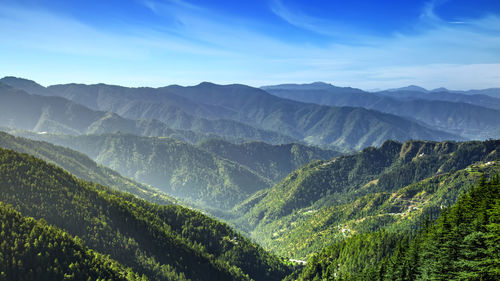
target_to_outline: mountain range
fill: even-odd
[[[79,239],[60,244],[56,243],[46,246],[35,241],[33,247],[45,247],[55,260],[47,260],[50,256],[43,256],[31,250],[31,245],[25,244],[27,259],[19,261],[15,266],[40,267],[42,258],[46,258],[49,268],[40,270],[57,273],[52,267],[59,267],[58,258],[63,262],[69,259],[66,247],[74,243],[78,244],[80,253],[82,245],[106,256],[100,259],[104,264],[109,258],[130,269],[131,273],[129,280],[134,280],[136,273],[150,280],[280,280],[292,269],[277,258],[223,224],[194,211],[175,205],[157,205],[117,191],[113,191],[103,186],[78,179],[61,169],[31,156],[0,148],[0,201],[11,206],[15,211],[56,227],[62,231],[59,235],[67,240],[68,234]],[[5,205],[1,205],[2,214],[11,217],[20,216],[11,210],[3,211]],[[12,279],[14,270],[12,266],[2,273]],[[85,256],[80,256],[82,260],[76,259],[70,268],[79,267]],[[6,221],[2,221],[2,229],[12,232],[21,231],[17,228],[4,228]],[[120,266],[109,262],[115,272],[121,272]],[[36,238],[44,228],[38,228],[32,235]],[[2,231],[2,249],[7,241],[3,239],[6,232]],[[41,236],[40,243],[49,243]],[[88,255],[93,255],[91,251],[85,250]],[[19,244],[19,238],[15,244],[16,248]],[[22,252],[14,252],[16,257]],[[97,260],[93,265],[100,265]],[[55,235],[52,239],[58,239]]]
[[[388,141],[378,148],[368,148],[358,153],[337,157],[327,161],[316,161],[297,169],[280,182],[257,197],[247,201],[237,208],[243,213],[234,223],[244,229],[257,241],[266,247],[284,255],[300,258],[306,257],[330,243],[351,232],[360,232],[375,231],[382,228],[395,228],[401,223],[407,229],[427,215],[436,215],[441,205],[449,206],[454,203],[459,193],[479,179],[481,173],[493,176],[499,172],[500,140],[482,142],[466,142],[462,143],[448,142],[410,141],[403,143]]]
[[[310,84],[287,84],[257,88],[239,84],[221,85],[206,82],[186,87],[175,85],[157,88],[133,88],[101,84],[69,84],[44,87],[33,81],[12,77],[0,78],[0,131],[0,167],[0,280],[49,279],[60,280],[300,280],[481,280],[495,280],[500,262],[496,253],[498,238],[498,186],[500,170],[500,100],[494,96],[496,89],[457,92],[441,88],[430,91],[416,86],[372,92],[318,82]]]
[[[435,140],[454,139],[463,139],[458,136],[433,129],[422,124],[402,117],[361,108],[343,107],[334,107],[303,103],[279,98],[259,89],[243,85],[217,85],[205,82],[193,87],[170,86],[162,88],[128,88],[101,84],[95,85],[87,85],[73,84],[52,86],[45,88],[28,80],[9,77],[3,78],[0,82],[35,94],[52,95],[66,98],[96,110],[116,113],[126,118],[151,122],[158,119],[163,124],[168,124],[168,128],[193,131],[197,133],[208,133],[240,139],[261,140],[276,144],[290,142],[296,140],[310,144],[347,150],[363,148],[372,145],[380,145],[385,139],[393,139],[403,141],[409,139],[431,139]],[[109,123],[118,117],[108,112],[109,118],[93,120],[92,132],[110,131]],[[132,124],[127,132],[145,135],[144,126]],[[159,130],[155,126],[147,131],[151,137],[152,132],[168,130],[161,126]],[[123,130],[119,125],[112,130]]]
[[[280,145],[271,145],[264,143],[256,143],[234,144],[214,139],[204,142],[197,146],[166,137],[143,137],[127,134],[114,134],[71,136],[66,135],[17,133],[22,136],[45,141],[70,148],[85,154],[101,164],[111,168],[130,178],[157,187],[162,191],[179,198],[211,208],[230,209],[243,201],[257,191],[268,188],[274,183],[280,180],[293,170],[313,160],[320,159],[328,159],[339,154],[338,152],[311,147],[298,144]]]
[[[288,84],[263,87],[267,92],[280,97],[299,101],[332,106],[347,106],[367,108],[412,119],[434,128],[471,139],[500,138],[500,99],[486,95],[478,94],[470,95],[445,91],[428,92],[412,87],[381,92],[372,93],[353,88],[344,88],[322,83],[315,83],[311,84]]]

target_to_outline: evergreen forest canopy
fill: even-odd
[[[205,83],[190,87],[131,88],[101,84],[93,85],[70,84],[44,87],[32,81],[13,77],[0,78],[0,129],[9,133],[0,132],[0,260],[0,280],[464,280],[496,280],[499,276],[498,187],[500,135],[500,100],[493,89],[470,92],[454,92],[444,89],[433,91],[412,87],[373,93],[321,83],[299,85],[291,84],[255,88],[242,85],[220,85]],[[290,258],[308,261],[305,267],[292,263]]]
[[[342,242],[331,245],[312,257],[304,270],[295,278],[287,276],[287,280],[395,280],[498,280],[500,275],[500,180],[498,175],[487,183],[484,178],[474,187],[465,194],[452,206],[442,213],[435,222],[426,221],[422,229],[414,233],[406,234],[389,233],[384,231],[350,237]]]
[[[88,252],[85,247],[110,257],[140,276],[144,275],[151,280],[279,280],[290,271],[290,267],[277,258],[223,224],[194,211],[175,205],[156,205],[123,193],[111,190],[103,186],[77,179],[61,169],[30,156],[12,151],[0,149],[0,201],[9,205],[24,216],[35,217],[59,228],[62,236],[79,236],[78,251]],[[33,259],[33,271],[37,270],[37,252],[27,249],[28,253],[18,253],[28,255],[28,260],[18,262],[16,267]],[[73,252],[61,253],[66,263],[81,262],[70,255],[78,255]],[[38,239],[35,237],[25,237],[26,230],[12,228],[24,239]],[[12,271],[7,270],[4,274],[18,274],[13,264]],[[57,259],[57,255],[46,257],[46,262]],[[60,265],[54,265],[55,269],[48,269],[47,275],[56,270]],[[61,244],[51,243],[63,248],[67,242],[61,241]],[[13,246],[19,248],[19,239]],[[13,280],[13,275],[9,275],[7,280]],[[83,256],[85,260],[95,258]],[[25,244],[21,251],[30,246]],[[4,240],[2,245],[8,242]]]

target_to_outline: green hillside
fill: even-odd
[[[212,208],[230,209],[236,204],[241,202],[257,191],[271,186],[271,181],[259,175],[247,167],[225,159],[193,145],[169,138],[153,137],[142,137],[126,134],[90,135],[75,136],[53,135],[48,134],[44,135],[27,135],[73,149],[88,155],[97,162],[135,180],[157,187],[162,191],[179,198]]]
[[[143,274],[151,280],[279,280],[290,270],[282,262],[225,225],[194,211],[175,205],[155,205],[126,194],[120,193],[92,183],[77,179],[63,170],[30,156],[8,150],[0,149],[0,201],[9,204],[24,215],[47,221],[74,236],[78,236],[86,246],[111,258],[141,275]]]
[[[0,147],[14,150],[22,153],[26,153],[61,167],[70,173],[82,179],[95,182],[112,188],[120,191],[124,191],[135,195],[148,201],[160,204],[174,204],[177,200],[154,188],[134,181],[128,178],[121,176],[118,172],[103,166],[99,165],[87,156],[79,152],[63,147],[40,141],[35,141],[20,137],[16,137],[0,131]]]
[[[405,229],[415,227],[414,220],[408,220],[415,215],[438,214],[440,206],[452,204],[461,190],[478,179],[478,174],[470,172],[466,169],[478,169],[484,172],[493,173],[498,170],[499,151],[500,141],[468,142],[467,143],[410,141],[403,144],[390,141],[385,143],[379,148],[368,148],[359,153],[335,158],[329,161],[316,161],[295,171],[282,181],[266,192],[237,207],[244,215],[235,221],[238,226],[251,233],[252,237],[267,248],[282,254],[295,257],[305,257],[318,250],[333,240],[355,232],[373,231],[380,228],[400,228]],[[470,166],[475,163],[489,163],[489,164]]]
[[[457,203],[446,209],[434,223],[425,222],[423,230],[413,233],[391,234],[383,231],[369,234],[357,235],[327,247],[310,259],[305,269],[297,276],[289,276],[287,280],[415,280],[498,280],[500,276],[500,181],[498,175],[491,182],[482,181],[459,199]]]
[[[159,188],[165,192],[184,199],[213,208],[229,209],[245,200],[255,192],[269,187],[274,183],[280,180],[296,168],[315,159],[328,159],[339,153],[329,150],[325,150],[298,144],[274,145],[258,142],[239,144],[233,144],[225,141],[212,139],[203,142],[195,146],[168,138],[149,138],[123,134],[103,135],[69,136],[46,134],[33,134],[17,132],[27,137],[39,139],[74,149],[88,155],[101,164],[110,167],[127,176]]]
[[[49,225],[43,220],[37,221],[30,217],[23,217],[20,213],[0,202],[0,280],[12,281],[31,280],[125,280],[131,281],[135,280],[142,281],[148,280],[146,276],[140,276],[111,259],[86,247],[81,239],[72,236],[60,229]]]
[[[211,152],[221,157],[240,164],[249,168],[253,171],[262,176],[276,182],[284,178],[292,171],[314,160],[325,160],[341,154],[338,152],[300,144],[293,144],[273,145],[262,142],[249,142],[241,144],[235,144],[221,140],[210,139],[202,142],[197,145],[203,149]]]

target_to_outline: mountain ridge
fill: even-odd
[[[181,112],[172,116],[167,114],[172,106],[167,103],[162,104],[159,98],[182,97],[183,100],[189,100],[189,104],[194,104],[192,109],[203,107],[222,108],[208,116],[202,116],[205,111],[201,110],[195,110],[200,118],[218,118],[215,122],[223,122],[218,120],[228,120],[234,124],[242,124],[269,132],[274,132],[279,140],[285,136],[311,144],[327,147],[339,147],[345,150],[358,149],[372,145],[378,145],[387,139],[405,140],[415,138],[443,140],[448,139],[461,139],[455,135],[431,129],[408,119],[397,116],[359,108],[345,107],[329,107],[303,103],[282,99],[271,95],[260,89],[239,84],[225,85],[218,85],[211,83],[204,83],[191,87],[170,86],[153,89],[146,95],[135,94],[137,98],[144,98],[139,102],[146,102],[148,109],[139,109],[137,99],[128,101],[122,99],[116,101],[116,93],[110,90],[109,86],[101,85],[100,99],[105,109],[128,114],[134,118],[138,118],[149,111],[147,118],[154,118],[159,120],[183,116]],[[50,87],[54,94],[69,97],[66,93],[71,93],[73,85],[59,85],[58,88],[66,87],[66,91],[58,92]],[[85,91],[99,85],[82,86],[78,85],[78,91]],[[171,124],[178,126],[186,121],[173,120]],[[121,87],[121,89],[131,94],[134,89]],[[205,125],[196,126],[195,131],[203,129]],[[227,124],[213,126],[227,128]],[[192,121],[186,120],[188,125]],[[231,127],[232,132],[236,131]],[[209,132],[218,132],[213,130]]]

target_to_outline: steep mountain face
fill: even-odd
[[[87,156],[79,152],[64,147],[58,146],[45,142],[31,140],[19,137],[15,137],[4,132],[0,132],[0,147],[14,150],[21,153],[27,153],[43,160],[61,167],[72,174],[82,179],[95,182],[112,188],[121,191],[127,192],[151,202],[162,204],[175,204],[176,200],[155,188],[141,184],[123,176],[117,172],[109,168],[99,165]]]
[[[67,232],[52,226],[47,225],[44,221],[37,221],[32,218],[25,217],[0,201],[0,234],[0,253],[0,277],[4,280],[63,280],[67,279],[80,280],[118,280],[122,281],[147,280],[132,271],[127,271],[125,267],[113,260],[84,246],[81,240],[70,236]]]
[[[169,205],[158,205],[78,179],[59,168],[27,155],[8,150],[0,149],[0,201],[12,205],[15,210],[27,216],[32,216],[36,219],[42,219],[74,236],[78,236],[86,246],[111,258],[141,275],[143,274],[150,280],[279,280],[290,271],[280,260],[266,252],[225,225],[196,212],[179,206]]]
[[[206,83],[191,87],[171,86],[156,89],[144,88],[135,89],[104,85],[78,85],[74,84],[53,86],[47,88],[52,94],[83,102],[102,110],[111,111],[133,119],[143,118],[160,120],[178,129],[189,129],[197,132],[212,133],[223,136],[233,136],[240,139],[261,140],[274,143],[282,143],[298,140],[317,145],[331,147],[339,147],[346,150],[357,149],[372,145],[379,145],[387,139],[403,140],[412,139],[432,139],[436,140],[457,139],[457,136],[428,128],[413,121],[396,116],[359,108],[345,108],[321,106],[282,99],[271,95],[262,90],[242,85],[228,85],[224,86]]]
[[[320,248],[332,238],[346,231],[342,226],[353,217],[353,210],[362,209],[371,205],[378,206],[392,197],[396,193],[407,186],[444,173],[453,173],[479,161],[485,162],[496,161],[500,158],[500,141],[455,143],[451,142],[441,142],[409,141],[404,144],[388,141],[379,148],[368,148],[356,154],[338,157],[328,161],[317,161],[300,168],[255,200],[247,202],[250,206],[238,206],[242,210],[248,210],[240,220],[236,222],[240,227],[249,231],[256,240],[281,253],[299,257],[303,257]],[[370,229],[369,222],[378,227],[389,223],[391,216],[380,217],[381,221],[366,221],[367,225],[360,224],[357,230]],[[397,199],[392,207],[380,213],[402,213],[402,209],[397,206]],[[462,180],[460,188],[467,184],[470,180]],[[303,233],[312,235],[309,239]],[[322,230],[326,238],[322,240]],[[490,166],[495,168],[497,164]],[[375,215],[379,213],[369,213]]]
[[[300,101],[332,106],[345,106],[362,107],[409,118],[417,120],[426,124],[430,127],[440,130],[445,131],[471,139],[487,139],[500,137],[500,126],[496,120],[500,120],[500,99],[487,96],[474,96],[456,93],[444,92],[401,91],[399,90],[374,93],[365,92],[358,89],[331,86],[318,89],[305,84],[293,87],[289,85],[265,87],[266,91],[280,97]]]
[[[68,147],[88,155],[98,162],[140,182],[152,185],[173,196],[206,206],[215,208],[228,209],[241,202],[256,191],[267,188],[271,186],[271,180],[259,175],[247,167],[220,157],[212,153],[192,145],[169,138],[152,138],[123,134],[73,136],[47,135],[32,136],[49,142]]]
[[[287,176],[292,171],[314,160],[323,160],[330,159],[341,154],[339,152],[298,144],[271,145],[263,142],[254,142],[239,144],[235,144],[220,140],[213,139],[202,142],[198,146],[221,157],[240,164],[249,168],[258,174],[274,182],[279,181]]]
[[[328,280],[332,279],[353,280],[498,280],[500,276],[498,269],[500,265],[500,261],[497,254],[500,250],[498,240],[500,236],[500,182],[498,176],[489,182],[481,181],[478,185],[461,196],[458,202],[443,212],[435,222],[423,225],[424,229],[416,234],[379,232],[354,236],[329,246],[310,259],[305,269],[297,276],[289,276],[284,280]]]

